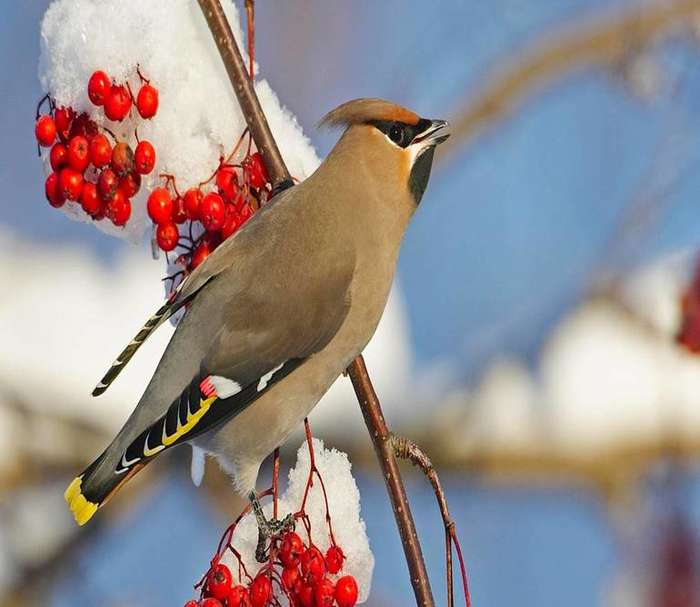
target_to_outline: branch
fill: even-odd
[[[351,364],[348,371],[380,463],[390,496],[403,546],[417,603],[420,607],[434,607],[434,602],[426,569],[407,497],[396,459],[390,443],[390,435],[382,414],[381,408],[361,354]],[[282,158],[263,112],[236,42],[219,0],[198,0],[218,48],[254,141],[262,155],[273,185],[290,179],[290,175]]]
[[[468,588],[468,582],[460,544],[456,532],[456,526],[449,512],[448,504],[437,473],[428,456],[416,443],[407,438],[391,434],[389,442],[396,457],[410,461],[414,466],[419,467],[431,484],[439,507],[445,529],[446,571],[447,594],[448,606],[453,607],[454,603],[453,592],[452,567],[452,543],[454,542],[458,555],[466,606],[471,607],[471,600]]]
[[[643,48],[684,28],[688,29],[700,19],[700,0],[664,0],[630,9],[610,22],[582,26],[561,34],[552,42],[537,45],[531,50],[522,50],[514,55],[523,58],[492,75],[481,92],[464,106],[452,121],[452,137],[443,145],[443,151],[453,152],[460,146],[471,143],[480,134],[517,110],[529,97],[554,81],[573,72],[595,67],[620,68]]]

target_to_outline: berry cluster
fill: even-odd
[[[176,259],[184,274],[193,271],[221,243],[243,226],[254,213],[270,196],[269,181],[261,155],[248,150],[241,162],[234,164],[233,159],[238,153],[244,140],[243,136],[228,159],[221,158],[219,166],[211,177],[197,186],[180,193],[173,176],[163,175],[165,183],[151,192],[147,202],[148,214],[155,226],[155,240],[158,247],[167,253],[179,246],[185,252]],[[188,222],[186,230],[182,231],[177,227]],[[203,189],[209,185],[209,192]]]
[[[289,532],[282,536],[276,558],[269,563],[246,585],[236,583],[228,567],[215,559],[206,577],[203,587],[203,598],[199,601],[189,601],[184,607],[263,607],[280,604],[273,595],[273,584],[277,585],[292,606],[307,607],[352,607],[357,603],[358,587],[355,578],[351,575],[342,576],[334,582],[329,576],[338,574],[342,568],[345,557],[341,548],[333,544],[324,555],[312,544],[306,545],[297,533]]]
[[[67,201],[79,204],[92,219],[98,221],[106,217],[116,226],[125,226],[131,215],[131,199],[140,189],[142,176],[150,173],[155,165],[155,149],[149,141],[138,141],[135,151],[125,141],[120,141],[106,128],[100,127],[85,113],[78,114],[72,107],[58,107],[48,95],[40,104],[48,101],[50,113],[36,116],[35,135],[40,147],[50,148],[49,159],[52,171],[45,180],[45,197],[54,208],[62,207]],[[113,83],[104,71],[95,71],[88,81],[88,97],[95,106],[102,107],[107,118],[121,122],[130,114],[133,104],[143,119],[154,117],[158,107],[158,91],[138,73],[142,81],[135,103],[129,85]]]
[[[250,505],[224,532],[209,570],[195,587],[201,589],[201,599],[189,601],[184,607],[277,607],[283,604],[282,598],[292,607],[355,607],[359,591],[355,577],[343,572],[346,557],[335,538],[325,484],[316,463],[309,423],[305,420],[306,440],[310,458],[310,467],[301,504],[293,516],[294,523],[303,525],[306,541],[294,530],[284,531],[270,538],[268,548],[255,556],[264,563],[254,576],[250,575],[242,556],[233,543],[235,531],[241,521],[250,511]],[[306,510],[308,498],[315,479],[319,482],[325,506],[325,524],[328,533],[329,547],[324,555],[313,540],[311,519]],[[260,495],[271,496],[273,501],[273,516],[277,516],[278,500],[279,452],[274,455],[272,487]],[[237,577],[232,576],[231,568],[222,561],[225,555],[232,555],[233,559],[228,561],[237,565]]]
[[[39,106],[48,100],[50,112],[36,117],[35,134],[40,147],[51,147],[50,160],[52,171],[46,179],[45,190],[48,201],[53,207],[61,207],[68,201],[79,203],[87,215],[97,221],[107,217],[117,226],[125,226],[131,215],[131,200],[141,188],[141,177],[152,173],[156,163],[156,149],[151,142],[140,139],[135,128],[135,150],[125,141],[119,141],[106,127],[101,127],[85,113],[77,114],[71,107],[58,107],[48,95]],[[229,157],[219,159],[219,165],[210,177],[182,193],[178,189],[175,175],[159,174],[160,184],[151,191],[147,201],[147,213],[154,225],[154,244],[167,254],[179,248],[181,253],[176,259],[177,269],[171,277],[170,289],[174,289],[180,280],[204,261],[217,246],[237,231],[271,195],[268,176],[261,155],[252,151],[252,139],[246,129]],[[157,114],[159,102],[158,91],[137,67],[139,90],[135,97],[129,83],[116,83],[102,70],[95,71],[88,80],[87,91],[91,103],[102,110],[109,120],[121,122],[134,114],[134,106],[141,119],[151,119]]]

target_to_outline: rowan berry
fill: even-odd
[[[211,192],[204,196],[200,206],[200,220],[206,230],[212,232],[220,230],[224,223],[225,215],[225,204],[220,195]]]
[[[154,223],[159,225],[171,222],[173,204],[169,191],[163,187],[158,187],[153,190],[149,196],[147,203],[147,211],[149,216]]]
[[[144,84],[141,87],[137,95],[136,104],[137,109],[141,117],[145,119],[150,119],[156,114],[159,102],[157,89],[149,84]]]
[[[109,92],[106,97],[104,103],[104,111],[108,119],[115,121],[122,121],[128,115],[131,108],[132,102],[131,96],[126,86],[113,84],[110,88]]]
[[[149,174],[154,168],[156,160],[156,153],[152,144],[149,141],[143,140],[138,143],[134,154],[134,158],[136,169],[141,175]]]
[[[88,83],[88,97],[93,104],[97,106],[101,106],[104,104],[111,87],[111,83],[107,74],[101,70],[96,70],[91,76]]]
[[[48,115],[41,115],[38,119],[35,125],[35,136],[40,146],[45,147],[49,147],[54,143],[57,133],[56,123],[52,117]]]

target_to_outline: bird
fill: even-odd
[[[133,338],[94,390],[93,396],[103,394],[151,333],[176,312],[185,310],[140,400],[112,442],[69,486],[64,495],[78,525],[84,525],[131,477],[165,450],[187,442],[216,458],[239,494],[250,499],[261,532],[270,535],[286,522],[265,520],[254,490],[261,463],[299,426],[329,388],[367,345],[381,318],[392,285],[402,238],[426,191],[436,147],[450,136],[447,121],[427,119],[399,105],[379,98],[361,98],[344,103],[327,114],[318,125],[344,131],[321,165],[306,179],[275,194],[241,229],[221,244],[202,264],[195,268]]]

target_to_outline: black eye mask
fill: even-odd
[[[410,145],[414,138],[427,129],[431,127],[431,121],[426,119],[420,119],[415,125],[411,125],[398,121],[376,120],[370,121],[369,124],[373,125],[383,133],[388,136],[390,140],[400,147],[405,148]]]

